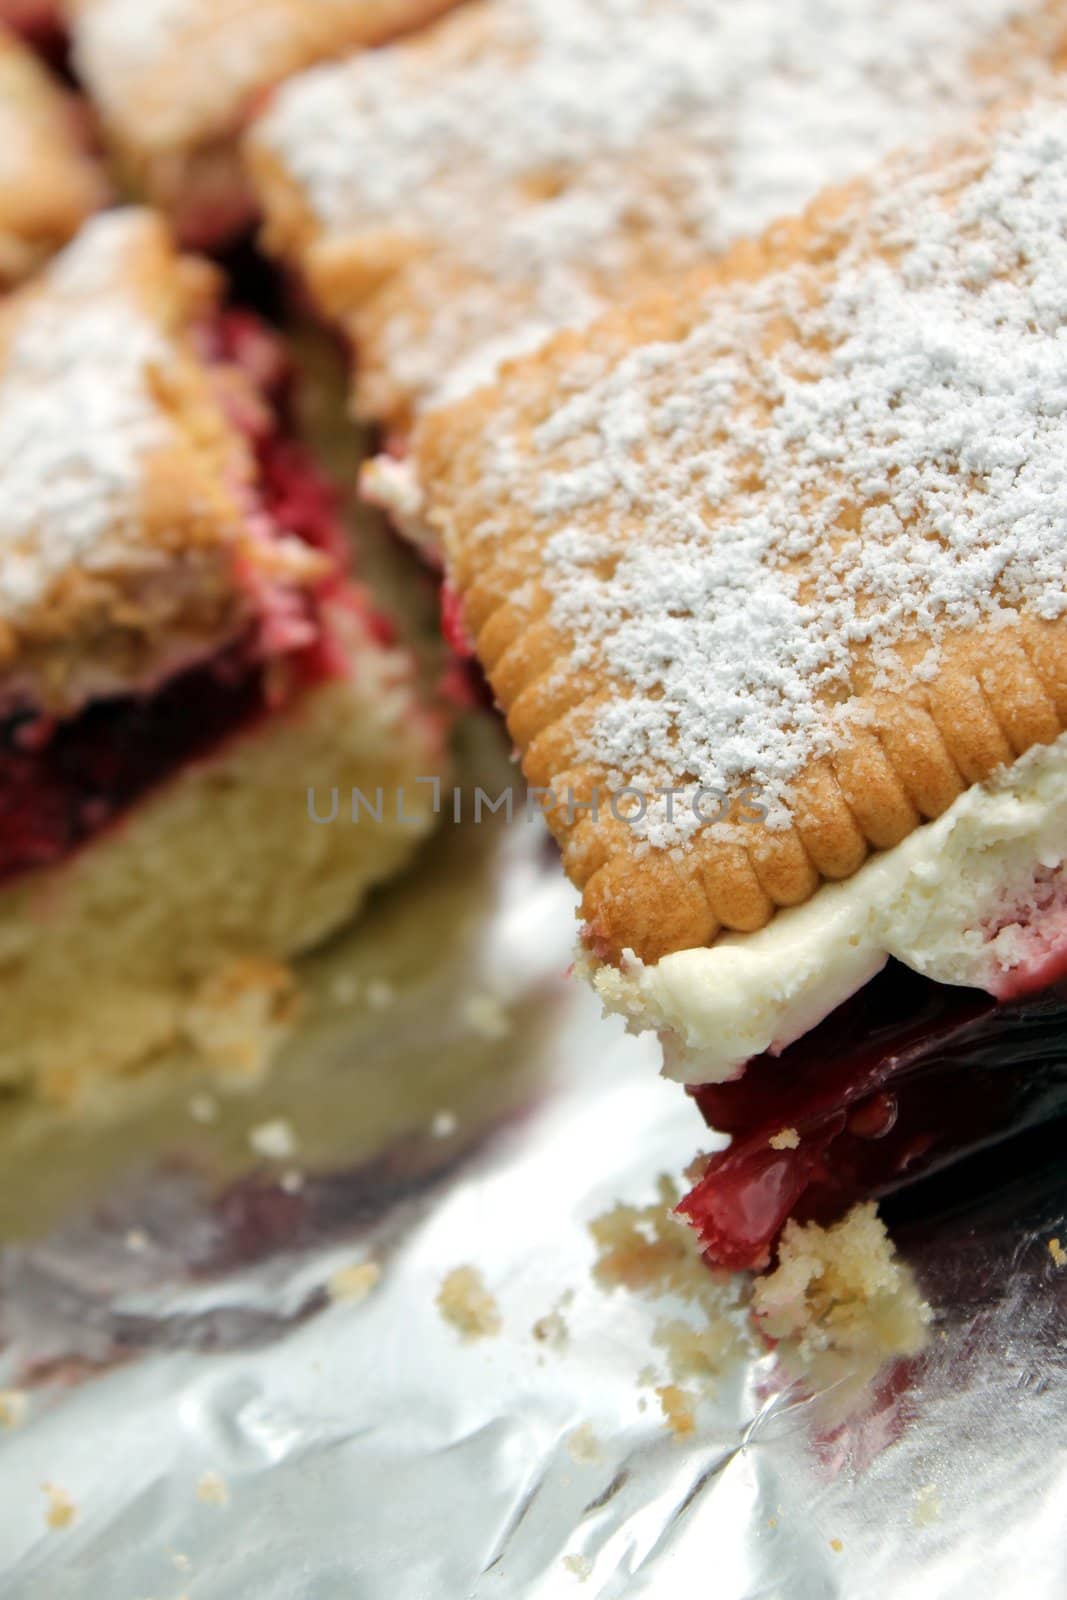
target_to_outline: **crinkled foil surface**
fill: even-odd
[[[1067,1595],[1066,1280],[1046,1244],[1063,1226],[1065,1185],[1053,1151],[1004,1173],[996,1157],[959,1205],[901,1225],[898,1236],[938,1314],[928,1353],[875,1387],[843,1420],[783,1379],[770,1352],[734,1364],[681,1440],[641,1395],[658,1310],[640,1297],[596,1286],[588,1222],[619,1201],[648,1202],[660,1172],[679,1172],[708,1137],[682,1093],[657,1078],[655,1046],[625,1036],[568,975],[574,904],[538,826],[447,827],[410,878],[384,896],[361,928],[319,959],[307,979],[318,1005],[256,1096],[222,1096],[187,1069],[154,1075],[74,1123],[13,1106],[5,1117],[0,1385],[26,1395],[26,1415],[0,1437],[0,1567],[4,1600],[427,1600],[634,1596],[817,1600],[827,1597],[1056,1597]],[[463,1263],[478,1267],[502,1319],[497,1336],[465,1341],[435,1304],[444,1275]],[[325,1287],[338,1271],[372,1258],[381,1280],[364,1300],[330,1297]],[[559,1349],[531,1332],[567,1291],[568,1341]],[[255,1129],[282,1120],[290,1137],[266,1156],[249,1143]],[[77,1513],[68,1527],[48,1524],[58,1490]],[[575,1430],[596,1441],[576,1460]]]

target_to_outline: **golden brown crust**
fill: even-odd
[[[0,286],[8,287],[26,277],[75,233],[82,220],[105,202],[106,190],[102,172],[90,156],[76,106],[32,53],[0,25],[0,148],[2,152],[2,181],[0,185]]]
[[[292,541],[264,537],[253,518],[256,466],[249,444],[226,407],[236,399],[246,415],[261,404],[240,372],[207,366],[196,350],[195,330],[215,312],[220,284],[212,267],[177,255],[164,225],[148,212],[112,212],[91,224],[45,274],[0,308],[0,458],[9,492],[0,512],[0,699],[63,712],[94,696],[136,686],[232,639],[252,612],[254,585],[278,581],[311,582],[321,569],[316,558]]]
[[[666,367],[682,386],[690,357],[685,341],[692,330],[745,316],[747,285],[783,283],[781,315],[767,314],[751,380],[738,379],[736,421],[741,430],[767,411],[758,364],[799,339],[800,359],[825,363],[827,348],[804,346],[801,305],[820,305],[837,281],[841,256],[853,274],[866,262],[894,262],[896,248],[869,219],[876,190],[857,185],[820,199],[802,219],[732,253],[716,265],[603,319],[582,336],[566,335],[505,371],[500,385],[423,418],[415,435],[415,467],[472,635],[532,783],[584,799],[617,783],[609,766],[590,755],[590,729],[606,705],[624,713],[633,687],[600,659],[570,663],[585,641],[554,609],[548,540],[577,528],[601,537],[601,576],[641,539],[650,486],[639,479],[632,502],[579,497],[577,511],[539,517],[535,509],[544,482],[603,448],[597,415],[576,426],[590,449],[564,456],[542,438],[568,402],[630,357],[660,345],[678,349]],[[629,948],[647,960],[712,941],[721,930],[756,931],[781,908],[807,900],[822,882],[854,875],[871,851],[890,849],[926,820],[940,816],[966,788],[1067,728],[1067,619],[1042,618],[1023,602],[1003,608],[994,620],[939,631],[935,665],[925,659],[933,638],[907,629],[893,647],[898,670],[888,686],[866,644],[853,644],[846,688],[849,719],[837,726],[832,749],[809,760],[789,784],[789,826],[704,827],[678,848],[656,848],[615,817],[590,818],[558,804],[548,815],[569,872],[584,892],[583,909],[590,946],[606,960]],[[948,161],[937,203],[951,209],[988,168],[985,154]],[[770,508],[777,486],[757,448],[747,468],[748,481],[719,490],[724,520],[740,494],[764,495]],[[858,528],[860,507],[842,509],[837,525],[843,539]],[[715,439],[698,431],[688,442],[693,454],[712,451]],[[827,467],[818,492],[828,498],[837,490],[837,468]],[[813,694],[811,703],[828,719],[835,707]],[[644,448],[636,442],[629,457],[639,474]],[[891,168],[883,193],[905,180]],[[529,467],[500,468],[500,453]],[[919,523],[916,540],[932,536]]]

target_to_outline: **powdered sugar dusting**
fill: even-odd
[[[528,348],[552,328],[582,323],[639,268],[686,264],[798,207],[825,184],[851,175],[887,151],[983,100],[994,86],[975,77],[970,59],[1007,21],[1041,14],[1044,0],[959,0],[950,7],[919,0],[794,0],[784,15],[781,0],[497,0],[481,13],[486,37],[451,59],[405,46],[305,75],[283,90],[260,132],[301,185],[324,228],[345,234],[380,225],[429,239],[472,277],[451,286],[440,308],[441,282],[416,263],[410,284],[431,322],[394,310],[384,337],[393,376],[430,404],[484,381],[503,357]],[[472,20],[462,8],[439,37],[461,39]]]
[[[0,603],[10,621],[45,596],[51,584],[74,564],[90,571],[115,559],[115,541],[129,540],[123,519],[132,519],[142,481],[143,454],[168,440],[167,426],[146,382],[149,366],[168,354],[162,334],[123,288],[119,263],[145,219],[119,213],[94,221],[57,261],[31,308],[21,314],[7,349],[0,379],[0,554]]]
[[[563,673],[592,662],[612,678],[616,691],[596,717],[584,756],[646,790],[683,781],[730,793],[753,780],[772,807],[771,826],[788,821],[787,784],[853,720],[858,660],[864,687],[893,686],[907,673],[900,645],[918,644],[920,677],[936,669],[937,648],[948,632],[1027,615],[1051,620],[1067,616],[1067,104],[1045,101],[1000,133],[987,164],[966,156],[940,174],[904,173],[885,202],[848,220],[854,234],[829,283],[806,265],[716,295],[678,343],[645,345],[617,359],[587,354],[566,380],[571,393],[526,441],[509,413],[509,389],[485,448],[487,485],[508,518],[526,525],[553,600],[553,618],[576,644]],[[671,846],[699,825],[689,809],[653,804],[643,828],[650,844]]]

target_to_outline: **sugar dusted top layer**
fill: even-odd
[[[511,371],[500,388],[425,423],[418,466],[491,670],[497,667],[537,781],[571,770],[637,786],[652,799],[614,848],[631,873],[650,845],[654,856],[695,841],[750,875],[748,905],[725,926],[756,927],[779,905],[808,897],[822,876],[849,876],[870,846],[889,847],[1006,759],[1057,736],[1067,717],[1067,344],[1067,104],[1058,97],[1010,120],[991,143],[930,170],[921,162],[895,167],[873,201],[861,193],[826,201],[803,223],[659,301],[651,300]],[[754,784],[767,811],[764,823],[710,831],[692,808],[654,793],[677,785],[731,794]],[[704,857],[684,855],[679,871],[705,874]]]
[[[214,311],[216,283],[209,268],[177,257],[160,222],[144,211],[107,213],[89,224],[40,280],[0,307],[0,681],[0,709],[19,702],[62,711],[96,695],[140,685],[228,639],[248,615],[255,585],[297,576],[309,559],[291,542],[266,535],[256,516],[254,461],[237,420],[238,378],[215,375],[196,355],[196,328]]]
[[[312,220],[297,231],[296,251],[341,312],[355,310],[370,286],[376,296],[354,328],[364,350],[363,405],[370,414],[451,398],[489,378],[502,357],[533,347],[553,328],[583,322],[642,274],[693,262],[803,204],[824,185],[851,176],[888,151],[1004,88],[985,69],[1023,79],[1061,42],[1062,22],[1043,0],[960,0],[950,8],[919,0],[799,0],[786,9],[774,0],[485,0],[461,10],[430,36],[368,59],[322,68],[287,86],[262,126],[259,142],[297,188]],[[272,218],[282,241],[293,220],[280,200]]]

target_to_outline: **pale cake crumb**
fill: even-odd
[[[125,1237],[125,1246],[131,1253],[140,1254],[145,1252],[149,1247],[150,1242],[147,1233],[142,1229],[136,1228],[128,1231]]]
[[[563,1566],[581,1582],[585,1582],[592,1574],[593,1564],[588,1558],[582,1555],[571,1555],[563,1558]]]
[[[203,1125],[209,1125],[217,1121],[219,1114],[219,1108],[217,1100],[208,1093],[201,1092],[191,1096],[188,1104],[189,1116],[197,1123]]]
[[[772,1149],[779,1150],[796,1149],[800,1144],[799,1134],[795,1128],[784,1128],[769,1138],[769,1144]]]
[[[369,1296],[381,1279],[381,1267],[375,1261],[367,1261],[342,1268],[333,1273],[327,1282],[327,1291],[331,1301],[358,1304]]]
[[[567,1440],[567,1448],[572,1459],[579,1465],[596,1465],[602,1460],[600,1444],[595,1434],[591,1423],[586,1422],[571,1433]]]
[[[41,1487],[47,1499],[45,1518],[48,1527],[53,1530],[62,1530],[71,1526],[77,1518],[77,1508],[67,1492],[53,1483],[45,1482]]]
[[[916,1495],[912,1513],[912,1520],[918,1527],[928,1526],[938,1521],[942,1513],[942,1505],[936,1484],[928,1483],[920,1488]]]
[[[486,1287],[481,1273],[474,1266],[466,1265],[455,1268],[446,1275],[436,1300],[442,1316],[466,1341],[495,1336],[501,1331],[502,1320],[495,1300]]]
[[[228,1484],[221,1474],[216,1471],[209,1470],[204,1472],[198,1480],[196,1492],[198,1501],[222,1508],[228,1507],[230,1499],[230,1490]]]
[[[298,1169],[294,1168],[285,1172],[280,1179],[280,1187],[286,1193],[291,1195],[301,1192],[305,1186],[306,1181],[305,1174]]]
[[[754,1282],[752,1306],[763,1332],[776,1343],[783,1361],[822,1389],[841,1379],[868,1381],[888,1360],[916,1355],[926,1344],[931,1313],[919,1292],[911,1272],[899,1258],[873,1203],[858,1205],[841,1221],[827,1228],[814,1224],[787,1223],[780,1242],[776,1269]]]
[[[509,1036],[512,1030],[511,1020],[499,1000],[490,994],[470,996],[462,1006],[462,1018],[467,1028],[480,1037],[490,1041],[501,1040]]]
[[[261,1124],[252,1129],[248,1136],[249,1145],[258,1154],[266,1158],[279,1161],[291,1159],[297,1151],[297,1140],[291,1124],[286,1118],[276,1118]]]
[[[665,1177],[659,1183],[659,1201],[643,1209],[621,1204],[589,1225],[599,1253],[593,1277],[605,1289],[623,1288],[654,1300],[676,1297],[683,1302],[685,1317],[675,1312],[656,1323],[652,1341],[664,1352],[673,1386],[696,1383],[703,1395],[711,1394],[718,1376],[753,1345],[744,1302],[745,1281],[740,1275],[717,1273],[706,1265],[695,1232],[672,1213],[679,1196],[674,1184]],[[647,1365],[638,1376],[638,1387],[655,1388],[659,1380],[653,1367]]]
[[[367,983],[365,994],[368,1007],[375,1012],[381,1012],[387,1010],[395,1003],[396,993],[394,986],[387,980],[381,979],[374,979]]]
[[[1048,1242],[1048,1250],[1051,1258],[1056,1267],[1061,1268],[1067,1266],[1067,1253],[1058,1237],[1053,1237]]]
[[[694,1397],[676,1384],[657,1387],[656,1392],[667,1426],[676,1437],[683,1438],[693,1434],[696,1426]]]
[[[831,1549],[836,1553],[842,1553],[844,1548],[843,1541],[839,1538],[834,1538],[829,1541]]]
[[[443,1110],[435,1114],[431,1123],[431,1136],[435,1139],[445,1139],[454,1135],[458,1128],[458,1119],[454,1112]]]
[[[29,1397],[26,1392],[18,1390],[0,1390],[0,1429],[12,1430],[22,1425],[29,1410]]]

